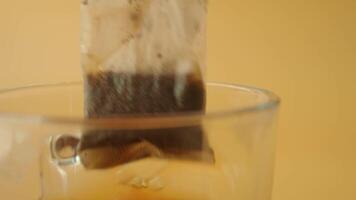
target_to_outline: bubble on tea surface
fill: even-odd
[[[120,167],[120,168],[116,173],[116,179],[118,184],[122,185],[131,186],[137,188],[146,188],[152,190],[161,190],[164,186],[162,179],[161,181],[160,175],[168,166],[168,161],[157,159],[153,159],[149,158],[151,159],[146,159],[133,162]]]
[[[162,180],[158,175],[157,177],[155,177],[149,180],[148,184],[148,188],[149,188],[153,190],[157,190],[157,191],[162,189],[164,188],[164,184]]]

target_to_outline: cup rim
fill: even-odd
[[[63,124],[82,125],[88,127],[94,126],[95,127],[135,127],[135,129],[143,128],[147,128],[147,124],[153,127],[160,127],[162,124],[176,126],[180,124],[184,125],[191,124],[195,124],[203,120],[213,120],[252,113],[260,112],[277,109],[281,101],[279,97],[271,91],[251,86],[231,83],[209,81],[205,85],[225,88],[263,95],[267,96],[266,101],[249,106],[227,110],[212,111],[204,113],[198,112],[192,112],[173,114],[138,115],[125,115],[115,116],[115,118],[103,118],[89,119],[78,117],[63,117],[35,114],[30,114],[10,112],[2,112],[0,109],[0,118],[10,119],[27,123],[54,124]],[[0,89],[0,95],[12,92],[46,87],[67,86],[82,84],[82,81],[74,81],[70,82],[63,82],[47,84],[35,84],[17,87],[8,88],[4,89]],[[140,126],[141,123],[137,123],[138,119],[145,126]]]

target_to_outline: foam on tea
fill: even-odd
[[[81,39],[82,59],[82,66],[84,70],[85,94],[85,113],[88,118],[108,118],[123,115],[141,115],[174,114],[186,112],[204,112],[205,106],[205,90],[203,78],[203,71],[205,64],[205,25],[206,1],[197,0],[87,0],[82,2],[82,35]],[[187,127],[153,130],[112,130],[88,131],[83,134],[80,142],[79,155],[84,166],[88,168],[105,168],[147,157],[167,157],[198,160],[211,162],[213,157],[203,131],[200,125]]]

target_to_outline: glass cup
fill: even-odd
[[[0,194],[2,199],[21,200],[138,200],[213,200],[217,199],[232,200],[271,200],[275,141],[274,127],[279,100],[274,94],[268,91],[244,86],[215,83],[207,83],[207,100],[206,113],[187,113],[175,115],[136,116],[128,115],[102,119],[85,119],[83,108],[83,83],[63,83],[50,85],[38,85],[27,87],[9,89],[0,91]],[[140,141],[138,146],[131,148],[121,147],[116,152],[104,151],[91,158],[93,162],[114,158],[116,165],[102,168],[91,168],[83,164],[85,158],[80,151],[84,134],[89,130],[98,135],[110,132],[121,134],[119,141],[134,137]],[[184,146],[178,146],[173,153],[152,144],[151,135],[158,134],[157,138],[168,137],[163,143],[170,147],[175,145],[174,134],[184,134],[196,126],[201,127],[202,138],[187,134],[186,140],[180,142]],[[186,147],[196,143],[202,148],[192,150]],[[137,156],[131,152],[144,152]]]

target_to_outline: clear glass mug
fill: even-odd
[[[83,83],[67,83],[63,84],[42,85],[4,90],[0,92],[0,189],[1,199],[22,200],[109,200],[153,199],[206,200],[222,199],[227,200],[271,200],[275,141],[274,127],[279,100],[273,93],[263,90],[244,86],[215,83],[207,83],[207,107],[205,114],[189,113],[176,116],[123,116],[111,119],[85,119],[83,112]],[[136,131],[178,129],[197,125],[201,127],[211,150],[213,159],[201,159],[206,155],[206,151],[197,152],[197,159],[188,159],[172,156],[149,156],[103,169],[85,169],[78,151],[78,144],[82,134],[91,129],[98,132],[128,130]],[[194,137],[186,143],[194,141]]]

